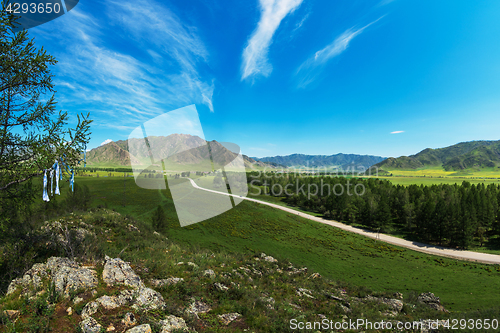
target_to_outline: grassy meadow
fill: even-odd
[[[169,190],[149,190],[137,187],[132,177],[106,177],[76,177],[75,182],[89,187],[93,199],[92,206],[101,205],[149,223],[154,210],[160,205],[165,209],[168,222],[167,236],[173,240],[199,248],[214,250],[219,249],[237,253],[243,253],[259,251],[305,266],[331,279],[345,281],[377,291],[422,292],[432,291],[441,298],[445,306],[453,311],[475,310],[498,306],[498,294],[500,294],[500,267],[460,261],[432,256],[381,243],[368,238],[346,232],[301,218],[288,213],[255,203],[244,201],[234,208],[218,216],[196,224],[181,228]],[[198,183],[210,182],[210,177],[201,177]],[[63,197],[69,193],[65,184],[61,192]]]
[[[393,176],[422,177],[435,177],[478,178],[500,178],[500,168],[469,169],[460,171],[449,170],[449,171],[444,170],[441,166],[429,166],[424,168],[412,169],[383,169],[386,171],[392,173]]]

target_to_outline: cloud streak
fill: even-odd
[[[272,66],[268,60],[268,52],[275,32],[284,18],[290,13],[299,7],[303,0],[260,0],[261,13],[261,17],[255,30],[250,37],[244,50],[242,56],[241,75],[241,80],[260,75],[265,77],[269,76],[272,71]]]
[[[129,128],[135,128],[136,124],[168,111],[191,104],[204,104],[213,112],[212,98],[214,87],[213,79],[203,80],[198,68],[208,63],[209,53],[193,27],[185,25],[177,16],[162,4],[151,1],[138,0],[133,1],[108,2],[99,14],[91,15],[89,6],[82,3],[68,14],[53,22],[36,28],[36,35],[60,45],[55,55],[59,62],[56,67],[57,75],[54,83],[60,92],[58,99],[64,108],[69,108],[83,112],[90,111],[94,120],[93,126],[110,127],[125,131]],[[71,31],[71,34],[60,34],[59,31]]]
[[[397,134],[404,133],[404,131],[394,131],[389,134]]]
[[[357,30],[350,28],[338,36],[335,40],[325,47],[317,52],[298,67],[296,74],[299,78],[298,88],[304,88],[313,82],[321,71],[321,67],[327,63],[328,61],[344,52],[355,37],[359,35],[367,28],[381,19],[382,17]]]

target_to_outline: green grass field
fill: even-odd
[[[429,166],[429,167],[414,169],[383,169],[386,171],[392,173],[393,176],[422,177],[424,176],[429,177],[451,177],[480,178],[500,178],[500,169],[498,168],[470,169],[458,171],[451,170],[447,171],[441,167],[435,166]]]
[[[333,279],[346,281],[378,291],[422,292],[431,291],[440,296],[446,307],[456,311],[481,309],[498,306],[498,295],[500,291],[500,267],[459,261],[427,255],[374,241],[368,238],[346,232],[255,203],[244,201],[235,208],[208,220],[183,228],[179,226],[175,209],[168,190],[146,190],[136,186],[133,178],[105,178],[77,177],[76,182],[80,185],[87,185],[93,196],[93,205],[103,205],[145,221],[149,221],[154,210],[160,204],[164,206],[169,222],[168,237],[179,242],[213,250],[222,249],[237,252],[260,251],[304,265],[314,271]],[[67,186],[61,191],[65,197],[68,192]]]
[[[500,184],[500,179],[479,179],[475,178],[453,177],[422,177],[414,176],[416,177],[406,176],[393,176],[391,177],[378,177],[376,178],[387,180],[396,185],[401,185],[408,186],[413,184],[420,185],[446,184],[460,184],[464,181],[470,182],[472,184],[477,184],[482,183],[486,185],[492,184]]]

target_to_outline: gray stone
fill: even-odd
[[[25,273],[22,279],[16,279],[12,281],[8,288],[7,294],[14,292],[20,286],[25,290],[30,290],[30,292],[34,292],[42,287],[42,280],[49,277],[55,285],[56,290],[67,297],[71,291],[78,290],[84,290],[97,287],[97,279],[95,271],[90,269],[81,267],[74,261],[67,258],[52,257],[48,259],[46,264],[35,263],[32,268]]]
[[[196,264],[192,262],[188,262],[187,265],[190,266],[194,268],[198,268],[199,266]]]
[[[419,295],[417,299],[419,302],[426,303],[435,303],[440,304],[440,298],[436,296],[431,292],[427,292],[429,293],[423,293]]]
[[[135,304],[140,307],[148,310],[155,309],[161,309],[165,307],[165,302],[161,294],[154,290],[150,288],[145,287],[141,287],[136,291]]]
[[[193,301],[189,307],[188,306],[187,312],[196,314],[201,313],[205,313],[210,311],[212,309],[208,305],[200,301]]]
[[[117,303],[117,299],[116,297],[112,297],[105,295],[103,296],[102,296],[95,300],[104,308],[104,309],[109,310],[117,308],[121,305]]]
[[[268,262],[275,263],[276,263],[279,261],[277,260],[271,256],[267,256],[263,258],[265,259],[264,260]]]
[[[8,295],[16,291],[18,287],[22,287],[23,291],[29,289],[32,291],[36,291],[42,287],[42,279],[48,277],[46,270],[47,268],[46,264],[36,263],[24,274],[22,278],[15,279],[10,283],[7,291],[7,295]]]
[[[221,283],[214,283],[214,286],[217,290],[222,291],[227,291],[229,288],[223,284]]]
[[[436,296],[433,293],[429,292],[427,293],[423,293],[418,296],[417,300],[422,303],[435,310],[445,312],[450,312],[444,308],[441,304],[440,302],[440,298]]]
[[[203,273],[204,276],[209,276],[207,277],[214,278],[215,276],[215,272],[213,270],[209,269],[207,271],[206,269]]]
[[[131,304],[134,302],[134,299],[136,295],[136,291],[132,290],[122,290],[119,295],[115,297],[114,302],[121,306]]]
[[[228,325],[232,322],[242,316],[238,313],[228,313],[226,314],[218,315],[218,319],[219,319],[221,323],[227,326]]]
[[[84,299],[80,297],[78,297],[78,296],[73,299],[73,304],[76,305],[84,301]]]
[[[170,277],[172,278],[162,279],[154,279],[150,280],[150,283],[156,288],[160,288],[166,286],[173,285],[184,281],[184,279],[182,278]]]
[[[132,231],[140,233],[140,230],[135,226],[131,224],[127,224],[129,225],[127,227],[129,231]]]
[[[298,288],[296,292],[298,296],[303,297],[301,296],[306,296],[306,297],[314,299],[316,297],[312,296],[312,291],[304,288]]]
[[[81,327],[83,333],[98,333],[101,331],[102,327],[96,320],[91,317],[89,317],[80,322],[80,329]]]
[[[6,310],[4,311],[3,311],[5,316],[6,315],[9,319],[10,321],[14,321],[19,317],[20,313],[20,311],[16,310]]]
[[[119,258],[112,259],[107,256],[105,258],[106,261],[103,272],[103,279],[105,283],[109,286],[118,285],[125,285],[134,288],[138,288],[144,286],[143,282],[140,278],[132,269],[128,264]]]
[[[64,266],[57,270],[53,275],[52,279],[55,284],[55,289],[59,292],[63,294],[67,297],[71,291],[81,290],[85,290],[97,287],[98,281],[96,272],[87,268],[77,268],[69,266]]]
[[[126,331],[126,333],[150,333],[152,332],[151,328],[149,324],[142,324],[144,325],[137,326]]]
[[[170,333],[174,331],[182,330],[184,331],[188,331],[188,328],[184,319],[182,318],[171,315],[162,320],[158,324],[161,325],[161,333]]]
[[[394,311],[398,313],[402,311],[403,305],[404,305],[402,301],[397,299],[382,298],[381,297],[380,302],[389,306],[390,310]]]
[[[87,319],[89,318],[98,311],[99,305],[99,303],[95,301],[91,301],[85,305],[81,313],[82,320],[83,319]]]
[[[121,321],[126,327],[132,326],[136,324],[136,319],[134,314],[129,312],[130,313],[126,313],[124,317]]]

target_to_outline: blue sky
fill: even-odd
[[[53,69],[58,108],[68,111],[74,121],[77,113],[91,112],[93,134],[89,148],[93,148],[108,140],[125,140],[134,128],[159,115],[192,104],[196,105],[206,139],[233,142],[241,146],[243,154],[261,157],[296,153],[323,154],[349,153],[394,156],[413,154],[428,147],[438,148],[464,141],[500,139],[500,42],[499,1],[428,1],[382,0],[373,1],[289,0],[264,0],[230,1],[225,0],[107,1],[82,0],[72,11],[55,20],[30,30],[30,35],[60,61]]]

